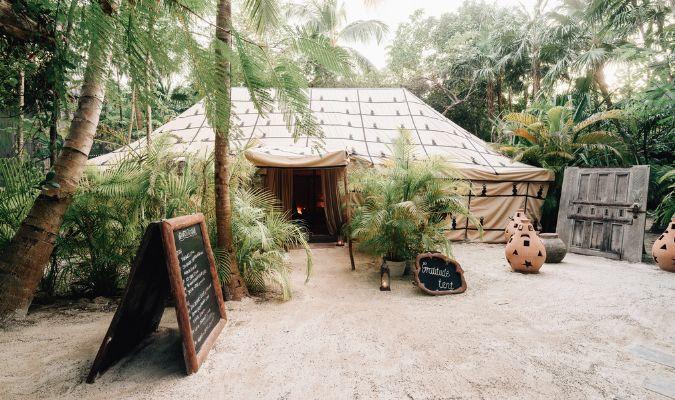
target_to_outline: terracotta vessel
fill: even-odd
[[[564,258],[567,252],[567,248],[565,244],[559,237],[557,233],[540,233],[539,236],[543,243],[546,250],[546,258],[545,263],[560,263]]]
[[[524,273],[537,273],[546,260],[546,249],[542,241],[538,236],[528,218],[522,217],[517,227],[515,232],[511,237],[508,242],[505,249],[505,256],[511,267],[514,271]]]
[[[386,263],[390,270],[391,276],[396,278],[404,276],[409,272],[411,261],[394,261],[385,259],[384,263]]]
[[[671,272],[675,272],[675,216],[674,214],[668,227],[664,232],[654,243],[652,250],[652,255],[654,260],[661,269]]]
[[[524,209],[518,209],[514,215],[510,217],[508,222],[505,228],[505,237],[507,241],[509,240],[516,230],[521,219],[526,216]]]

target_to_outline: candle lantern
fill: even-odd
[[[386,263],[387,262],[383,262],[380,272],[381,276],[381,282],[380,291],[390,291],[390,272],[389,268]]]

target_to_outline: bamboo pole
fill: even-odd
[[[351,196],[348,189],[347,176],[347,168],[345,165],[344,169],[343,178],[346,200],[347,199],[346,203],[347,207],[347,224],[351,223]],[[355,270],[355,264],[353,252],[353,246],[351,237],[351,233],[348,238],[348,246],[351,266],[351,270]]]

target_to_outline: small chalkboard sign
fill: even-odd
[[[157,329],[169,295],[174,297],[177,320],[182,338],[186,372],[190,374],[197,371],[226,323],[226,313],[219,281],[203,215],[197,214],[155,222],[148,226],[131,269],[125,292],[95,359],[87,379],[87,383],[93,383],[98,374],[102,373],[132,350],[146,337]]]
[[[426,293],[433,295],[458,294],[462,293],[466,290],[467,286],[464,276],[463,271],[458,262],[439,253],[425,253],[417,256],[414,273],[415,284]]]

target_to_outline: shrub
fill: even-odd
[[[393,157],[381,167],[363,169],[352,174],[351,180],[357,199],[351,221],[347,228],[348,234],[359,242],[359,249],[369,254],[397,261],[408,260],[425,251],[438,251],[450,255],[450,242],[446,236],[449,215],[465,215],[475,221],[470,214],[461,195],[469,190],[467,185],[457,179],[459,175],[446,160],[434,157],[420,161],[414,159],[414,147],[407,131],[402,131],[392,146]]]
[[[56,255],[58,260],[47,275],[43,287],[53,287],[61,292],[92,296],[116,294],[123,287],[132,261],[145,229],[150,222],[185,214],[201,212],[205,215],[213,244],[215,236],[215,228],[212,159],[177,158],[171,154],[168,139],[164,137],[155,140],[149,148],[126,158],[107,170],[89,169],[67,213],[57,242]],[[233,233],[240,271],[252,293],[279,287],[284,300],[291,297],[291,286],[288,278],[289,266],[284,258],[285,250],[297,246],[303,246],[309,254],[305,233],[302,228],[287,220],[278,208],[272,196],[251,186],[255,168],[241,156],[234,164],[232,181]],[[221,278],[229,276],[225,258],[215,249]],[[308,275],[311,265],[311,258],[308,253]]]

